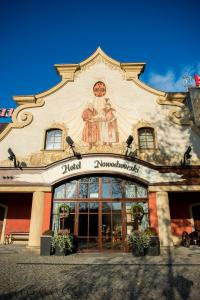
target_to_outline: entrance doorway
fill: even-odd
[[[134,226],[131,215],[131,206],[139,202],[143,206],[145,214],[142,222],[140,226],[144,229],[149,226],[148,215],[147,188],[143,185],[121,178],[105,176],[90,176],[67,182],[55,188],[54,193],[53,205],[52,228],[55,231],[66,229],[70,231],[70,234],[74,234],[78,238],[79,244],[79,248],[89,251],[98,251],[113,250],[121,251],[125,250],[125,245],[126,235],[131,232]],[[69,217],[65,223],[65,229],[63,226],[63,220],[58,219],[58,214],[59,208],[65,203],[70,209],[70,213]]]

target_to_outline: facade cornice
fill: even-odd
[[[126,80],[132,80],[137,79],[144,70],[146,64],[142,62],[137,62],[139,63],[121,63],[120,65],[123,71],[124,69],[126,76]]]
[[[64,80],[73,81],[74,79],[75,72],[79,69],[79,65],[77,64],[57,64],[55,65],[54,65],[58,74],[59,75],[63,78],[61,79]]]

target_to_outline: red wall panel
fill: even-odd
[[[193,231],[192,226],[190,218],[191,218],[190,213],[190,205],[200,202],[200,193],[192,192],[184,192],[182,193],[169,193],[169,200],[170,208],[171,222],[172,234],[176,236],[181,236],[183,232],[183,231],[187,231],[189,233]]]
[[[8,210],[6,224],[6,234],[10,233],[11,232],[29,232],[31,214],[32,200],[32,194],[24,193],[1,193],[0,196],[0,203],[1,203],[8,206]]]

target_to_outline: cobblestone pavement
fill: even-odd
[[[36,300],[44,299],[97,300],[101,299],[106,300],[142,300],[165,299],[200,300],[200,248],[195,246],[189,249],[182,247],[164,251],[160,257],[154,257],[134,258],[131,254],[127,253],[93,253],[87,254],[82,253],[63,257],[40,257],[38,253],[17,245],[11,245],[7,246],[0,246],[0,300],[13,299],[27,300],[38,299]]]

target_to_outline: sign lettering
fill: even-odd
[[[111,162],[100,160],[95,160],[94,163],[94,168],[102,168],[106,167],[110,168],[109,167],[125,169],[137,173],[139,172],[139,167],[135,166],[137,165],[131,166],[126,163],[119,163],[118,159],[116,162]]]
[[[78,162],[80,163],[67,164],[62,166],[61,168],[64,170],[62,174],[65,174],[71,171],[81,169],[81,161]]]
[[[95,160],[93,161],[92,162],[92,169],[111,168],[117,168],[122,169],[136,173],[138,173],[140,169],[140,167],[135,164],[131,164],[130,166],[127,162],[122,163],[118,160],[114,161],[115,162],[109,161],[99,160]],[[62,174],[64,174],[77,170],[84,169],[88,166],[82,166],[82,162],[80,161],[77,163],[69,163],[61,166],[62,170],[63,170]]]

